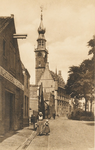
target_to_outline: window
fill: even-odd
[[[41,46],[41,41],[40,42],[39,40],[38,45]]]
[[[5,55],[6,51],[5,53],[6,47],[6,42],[7,41],[3,40],[3,53],[4,57]]]
[[[41,62],[39,60],[39,67],[41,67]]]
[[[44,41],[42,40],[41,39],[38,43],[38,45],[39,47],[43,47],[44,45]]]
[[[10,68],[13,70],[15,70],[15,49],[10,41]]]
[[[44,45],[44,41],[42,41],[42,48]]]

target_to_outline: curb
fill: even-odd
[[[17,148],[15,149],[18,150],[22,150],[27,148],[30,144],[37,134],[36,130],[35,132],[34,130],[31,135]]]

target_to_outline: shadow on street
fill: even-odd
[[[95,125],[94,121],[93,123],[86,123],[87,125],[94,126]]]
[[[0,143],[6,139],[12,136],[13,135],[19,133],[16,131],[11,131],[7,133],[3,136],[1,137],[0,138]]]

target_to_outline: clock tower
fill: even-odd
[[[41,20],[40,25],[38,29],[38,35],[37,44],[37,48],[35,50],[35,70],[36,84],[38,84],[38,82],[40,79],[43,72],[44,72],[47,61],[48,54],[48,50],[46,48],[46,40],[44,35],[46,30],[45,29],[43,26],[43,17],[41,12]],[[41,11],[42,13],[42,10]]]

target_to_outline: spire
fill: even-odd
[[[43,8],[41,5],[40,9],[41,7],[41,20],[43,20],[43,14],[42,16]]]
[[[38,28],[38,32],[37,45],[37,49],[34,50],[36,51],[41,50],[42,52],[42,50],[46,52],[47,54],[48,52],[48,50],[46,48],[46,41],[44,33],[45,35],[45,29],[43,25],[43,16],[42,11],[43,13],[43,7],[39,7],[41,8],[41,14],[40,18],[41,20],[40,24]]]
[[[56,66],[55,73],[57,76],[57,68]]]
[[[41,20],[40,25],[38,29],[38,33],[40,34],[44,34],[45,33],[45,29],[43,25],[43,17],[42,13],[43,11],[43,7],[41,5],[40,9],[41,7]]]

